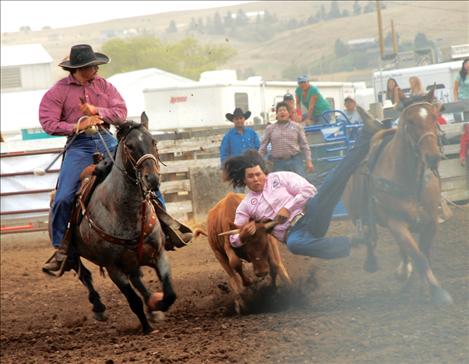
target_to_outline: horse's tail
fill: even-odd
[[[204,235],[204,236],[208,237],[208,236],[207,232],[206,232],[200,228],[195,228],[197,229],[194,229],[193,233],[193,237],[196,238],[200,236],[200,235]]]

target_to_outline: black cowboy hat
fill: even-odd
[[[82,44],[78,45],[72,46],[69,57],[65,60],[61,62],[58,66],[65,68],[72,69],[80,68],[90,66],[105,64],[109,63],[110,61],[109,57],[101,53],[94,52],[91,46],[86,44]]]
[[[241,116],[247,119],[251,116],[251,112],[250,111],[242,112],[244,111],[240,108],[235,108],[233,114],[229,113],[228,112],[225,116],[228,120],[232,122],[235,116]]]

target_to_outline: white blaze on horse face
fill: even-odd
[[[427,119],[426,118],[428,115],[428,111],[424,108],[420,108],[419,112],[419,116],[423,119]]]
[[[143,142],[143,135],[141,134],[140,133],[137,139],[141,142]]]

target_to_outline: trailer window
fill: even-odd
[[[447,87],[443,84],[436,84],[436,90],[443,89],[444,89]],[[429,91],[433,88],[433,84],[426,87],[427,92],[428,91]]]
[[[235,108],[240,108],[244,111],[250,110],[249,109],[248,94],[246,93],[236,93],[234,94],[235,100]]]

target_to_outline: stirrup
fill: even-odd
[[[65,270],[65,267],[68,260],[68,255],[66,255],[64,259],[61,261],[59,269],[55,272],[47,269],[42,268],[42,271],[47,274],[52,275],[50,276],[60,277],[64,274]],[[50,262],[56,255],[57,251],[56,251],[48,258],[44,264],[46,264]]]

